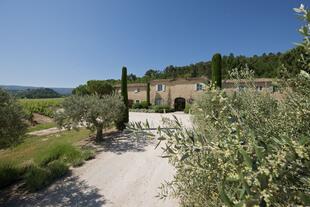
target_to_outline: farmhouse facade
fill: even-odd
[[[184,110],[186,104],[190,104],[200,95],[205,92],[207,86],[210,82],[209,78],[203,77],[197,78],[189,78],[167,79],[152,80],[150,83],[150,101],[152,105],[168,105],[176,110]],[[129,104],[137,103],[141,103],[142,101],[146,101],[147,93],[147,84],[143,83],[134,83],[132,84],[128,84],[128,94]],[[237,81],[235,80],[224,80],[222,84],[223,90],[227,92],[237,92],[246,88],[247,82],[246,80],[241,80],[238,85],[236,85]],[[254,83],[257,91],[267,91],[272,92],[275,90],[272,79],[255,79]],[[120,85],[116,85],[116,90],[120,91]]]

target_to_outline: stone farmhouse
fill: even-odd
[[[173,108],[177,111],[181,111],[185,109],[186,104],[190,104],[201,94],[206,90],[206,85],[210,83],[209,79],[205,77],[201,77],[197,78],[188,78],[166,79],[152,80],[150,83],[150,100],[152,105],[168,105]],[[139,103],[146,100],[147,94],[147,84],[143,83],[135,83],[131,84],[128,84],[128,97],[130,105],[134,103]],[[246,88],[246,81],[242,79],[238,86],[236,85],[237,81],[235,80],[224,80],[222,83],[222,87],[224,91],[231,92],[237,92]],[[276,89],[273,83],[272,79],[255,79],[254,83],[257,91],[265,91],[274,92]],[[116,90],[120,92],[120,85],[116,85]]]

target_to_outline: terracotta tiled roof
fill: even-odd
[[[224,80],[221,82],[226,83],[237,83],[239,80],[242,84],[242,82],[249,82],[249,80],[243,79],[238,80],[234,79],[229,79],[231,80],[227,79],[229,80]],[[274,80],[275,79],[267,78],[256,78],[258,79],[254,79],[254,82],[258,83],[259,82],[273,82]]]
[[[148,85],[145,83],[130,83],[129,82],[128,87],[145,87]],[[118,88],[122,87],[121,86],[121,84],[117,84],[113,87]]]
[[[193,78],[185,78],[167,79],[158,79],[150,81],[151,84],[164,83],[168,84],[169,83],[174,84],[178,84],[190,82],[201,82],[208,81],[210,80],[206,77],[197,77]],[[258,79],[254,79],[255,84],[256,83],[263,82],[274,82],[274,79],[268,78],[256,78]],[[242,82],[248,82],[248,80],[244,79],[237,80],[235,79],[228,79],[221,82],[226,83],[237,83],[239,80],[242,84]],[[129,82],[128,87],[145,87],[148,85],[145,83],[130,83]],[[122,85],[119,84],[115,85],[115,88],[120,88],[121,86]]]
[[[210,80],[206,77],[197,77],[193,78],[184,78],[168,79],[159,79],[153,80],[152,79],[151,84],[156,83],[173,83],[171,82],[176,83],[180,82],[195,81],[205,81]]]

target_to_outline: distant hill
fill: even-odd
[[[2,88],[9,91],[16,91],[14,92],[20,91],[24,91],[36,89],[44,88],[46,87],[41,87],[25,86],[8,85],[0,85],[0,88]],[[71,95],[72,93],[73,88],[49,88],[53,90],[61,95]]]

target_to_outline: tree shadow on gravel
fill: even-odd
[[[146,147],[152,143],[153,143],[152,140],[148,139],[137,139],[130,133],[121,132],[117,131],[118,132],[109,132],[104,134],[104,136],[103,141],[95,143],[97,148],[98,148],[98,151],[108,152],[112,152],[117,154],[121,154],[127,152],[141,152],[145,151],[145,147]]]
[[[85,181],[81,181],[76,177],[69,177],[55,183],[55,184],[48,188],[40,192],[34,193],[23,193],[10,188],[10,192],[3,193],[5,192],[0,193],[1,195],[0,201],[0,206],[23,206],[27,207],[38,206],[72,206],[95,207],[103,206],[106,202],[103,196],[99,194],[99,190],[86,184]],[[2,195],[1,194],[5,194],[7,195]]]

